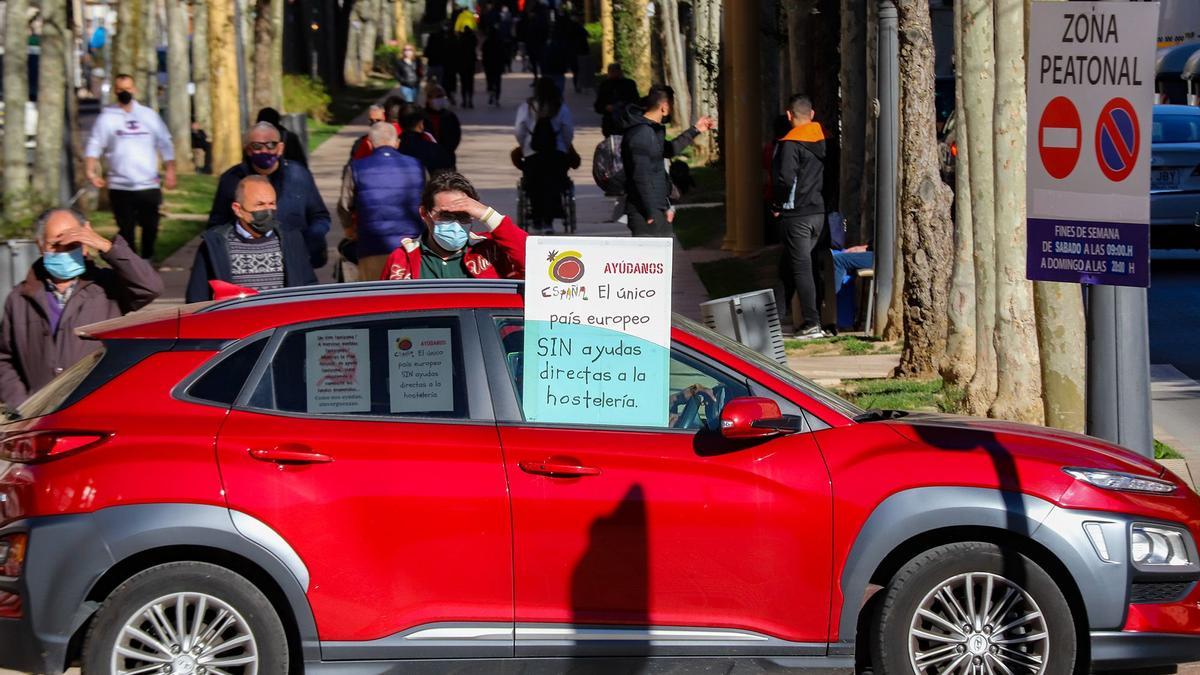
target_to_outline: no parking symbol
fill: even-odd
[[[1114,182],[1124,181],[1132,172],[1136,165],[1140,146],[1140,131],[1137,115],[1131,103],[1123,98],[1118,97],[1111,100],[1102,110],[1098,118],[1095,137],[1095,148],[1100,169],[1108,179]]]

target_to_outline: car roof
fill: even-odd
[[[77,329],[81,337],[92,339],[240,339],[280,325],[358,315],[401,311],[473,308],[521,308],[525,282],[514,280],[473,280],[411,280],[326,284],[272,290],[222,301],[197,303],[171,308],[154,308]]]

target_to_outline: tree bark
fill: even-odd
[[[965,386],[975,374],[975,274],[973,258],[972,216],[970,199],[969,164],[966,158],[969,147],[969,133],[964,112],[963,71],[961,67],[962,43],[962,0],[954,0],[955,24],[955,52],[958,57],[959,66],[955,68],[956,82],[956,112],[954,138],[958,150],[955,167],[955,228],[954,273],[952,278],[949,305],[949,327],[946,356],[940,369],[943,378],[946,383],[958,386]]]
[[[254,32],[252,105],[254,112],[267,106],[278,110],[282,108],[282,102],[275,99],[275,88],[273,82],[282,78],[282,73],[273,70],[274,52],[280,49],[282,37],[275,32],[274,20],[274,5],[281,5],[284,0],[255,0],[253,27]]]
[[[191,48],[192,52],[192,77],[194,86],[193,103],[193,112],[195,123],[211,137],[212,129],[212,107],[209,76],[208,29],[207,0],[192,0],[191,5],[193,9],[192,23],[193,29]]]
[[[26,138],[25,127],[26,122],[25,105],[28,100],[27,45],[28,37],[28,0],[7,0],[5,19],[5,44],[9,46],[6,50],[3,67],[5,113],[3,141],[3,176],[4,220],[13,221],[25,216],[29,207],[29,175],[25,142]]]
[[[840,77],[841,91],[841,147],[839,167],[839,208],[848,225],[848,232],[862,228],[861,192],[864,164],[866,128],[866,113],[868,105],[866,86],[866,3],[859,0],[842,0],[841,11]]]
[[[166,6],[167,30],[168,34],[167,47],[168,88],[167,93],[167,121],[174,145],[177,171],[181,173],[192,173],[193,169],[190,132],[191,114],[191,104],[188,92],[189,71],[187,4],[173,0],[167,0]]]
[[[924,0],[901,0],[896,3],[899,17],[900,77],[904,91],[901,114],[903,120],[899,154],[904,165],[901,195],[900,221],[903,231],[902,252],[905,259],[904,300],[905,343],[897,373],[902,376],[928,376],[935,373],[945,354],[949,279],[952,268],[945,263],[953,257],[953,242],[949,212],[952,195],[938,173],[936,114],[934,99],[934,54],[929,4]]]
[[[157,0],[143,0],[142,36],[138,49],[136,76],[139,98],[143,104],[157,111],[160,105],[159,100],[157,46],[159,42],[159,20]]]
[[[601,50],[602,66],[605,70],[615,60],[615,31],[613,11],[613,0],[599,0],[600,8],[601,40]],[[702,5],[705,0],[698,0]]]
[[[255,119],[258,108],[254,106],[256,80],[255,75],[256,54],[255,11],[255,0],[232,0],[237,3],[241,14],[235,14],[235,23],[240,16],[241,30],[240,34],[242,46],[241,56],[242,60],[242,73],[238,76],[245,79],[239,85],[239,94],[245,97],[248,105],[249,118],[241,121],[243,125]]]
[[[273,34],[275,38],[269,65],[270,71],[273,75],[271,79],[272,99],[277,109],[284,112],[295,112],[293,111],[285,111],[283,88],[283,59],[285,8],[285,0],[273,0],[271,18]],[[403,0],[396,0],[397,5],[403,5]]]
[[[238,97],[238,74],[235,44],[236,34],[231,4],[222,2],[210,2],[207,6],[209,70],[212,104],[212,120],[213,128],[211,141],[214,171],[220,172],[241,161],[240,116]]]
[[[366,82],[366,76],[370,70],[370,61],[363,57],[368,51],[367,45],[369,36],[371,44],[370,51],[373,52],[373,32],[368,36],[372,22],[370,11],[371,0],[355,0],[354,4],[350,11],[343,74],[346,84],[358,87]]]
[[[32,179],[32,192],[38,205],[50,205],[59,201],[62,173],[67,75],[66,51],[70,41],[71,29],[67,22],[66,0],[41,0],[42,27],[40,41],[37,144]]]
[[[788,55],[791,93],[809,93],[808,80],[808,56],[809,42],[807,32],[807,26],[814,0],[787,0],[785,7],[788,39]]]
[[[374,52],[378,35],[379,4],[383,0],[357,0],[364,4],[364,14],[366,19],[361,42],[359,43],[360,51],[359,59],[362,70],[362,77],[364,84],[368,79],[374,67]]]
[[[402,47],[410,42],[407,6],[407,0],[395,0],[394,7],[394,37],[400,47]]]
[[[1052,282],[1035,282],[1034,286],[1038,339],[1042,379],[1045,422],[1048,426],[1084,434],[1086,426],[1086,400],[1087,338],[1082,293],[1078,285]],[[1027,6],[1026,25],[1026,38],[1028,35],[1028,10]]]
[[[672,87],[675,93],[675,102],[672,108],[672,113],[675,123],[686,129],[691,126],[691,94],[684,59],[684,53],[678,18],[678,0],[660,0],[661,25],[663,42],[664,59],[668,85]]]
[[[138,79],[140,56],[144,30],[144,0],[122,0],[116,4],[117,14],[117,30],[114,38],[112,72],[113,76],[124,74],[134,77],[135,85],[141,93],[144,83]]]
[[[1025,174],[1026,166],[1026,109],[1024,43],[1014,39],[997,39],[996,44],[996,94],[994,123],[996,180],[996,305],[997,397],[988,413],[993,417],[1040,424],[1044,419],[1041,378],[1032,285],[1026,278]],[[996,36],[1024,35],[1024,0],[994,0]]]
[[[647,0],[624,0],[623,5],[627,14],[625,23],[627,28],[631,53],[631,62],[626,73],[637,82],[640,91],[644,92],[648,90],[652,84],[651,42],[647,16]]]
[[[995,399],[997,390],[997,362],[995,342],[996,285],[995,170],[993,151],[995,140],[991,132],[994,117],[995,81],[994,29],[991,0],[962,0],[962,20],[963,120],[968,131],[974,128],[978,132],[970,139],[968,148],[958,156],[969,166],[969,176],[976,293],[975,297],[976,363],[975,372],[966,390],[965,407],[971,414],[986,415]]]
[[[395,0],[380,0],[378,6],[378,17],[376,22],[378,27],[378,39],[380,43],[385,45],[395,41],[395,21],[394,23],[395,10],[394,6]]]

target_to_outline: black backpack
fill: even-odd
[[[537,121],[534,127],[531,140],[531,150],[536,153],[547,152],[553,152],[557,150],[557,137],[550,119],[541,116]]]
[[[621,155],[621,146],[622,136],[614,134],[602,140],[597,146],[593,156],[593,166],[592,171],[594,180],[607,196],[618,196],[624,194],[625,186],[625,172]]]

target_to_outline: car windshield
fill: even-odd
[[[825,390],[814,382],[790,369],[785,367],[742,344],[689,319],[676,314],[673,317],[673,326],[704,341],[709,342],[752,364],[840,414],[851,419],[864,414],[865,410],[840,397]]]
[[[1152,143],[1157,144],[1169,144],[1200,143],[1200,115],[1170,115],[1161,114],[1153,116]]]

